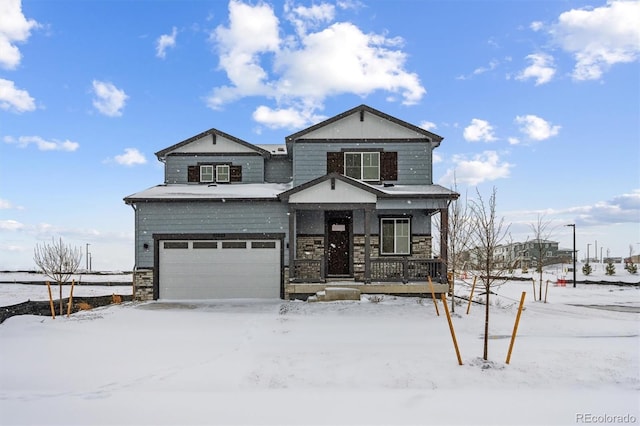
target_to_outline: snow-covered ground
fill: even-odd
[[[89,282],[94,283],[115,282],[128,283],[132,282],[132,273],[100,272],[102,273],[97,273],[75,274],[70,277],[69,284],[72,278],[77,283],[85,283]],[[15,272],[5,271],[0,273],[0,283],[31,282],[43,282],[50,281],[52,280],[42,273],[32,272]]]
[[[577,288],[549,286],[547,303],[533,302],[531,282],[511,281],[495,290],[490,320],[489,363],[481,361],[484,306],[474,304],[468,316],[464,302],[457,306],[452,318],[464,365],[458,365],[442,303],[438,317],[431,299],[385,297],[377,304],[365,295],[360,302],[311,303],[275,300],[237,300],[175,303],[166,302],[126,303],[82,312],[66,318],[15,316],[0,325],[0,424],[132,425],[249,424],[284,425],[385,424],[538,425],[640,422],[640,313],[640,289],[636,286],[578,284]],[[521,292],[528,292],[510,364],[505,361]],[[578,305],[625,306],[625,312]],[[469,287],[458,282],[458,293],[468,293]]]

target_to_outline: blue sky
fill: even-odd
[[[454,174],[458,191],[474,199],[477,190],[486,197],[496,187],[498,213],[509,224],[515,242],[533,237],[529,226],[542,214],[554,229],[550,237],[570,249],[572,238],[568,223],[575,223],[579,256],[598,245],[598,255],[627,256],[630,248],[640,253],[640,1],[353,1],[159,1],[1,0],[0,5],[0,269],[31,269],[34,244],[56,237],[91,251],[93,270],[132,269],[134,211],[123,203],[122,197],[163,182],[163,170],[153,153],[213,127],[255,144],[283,143],[285,136],[363,103],[445,137],[437,152],[434,181],[452,188]]]

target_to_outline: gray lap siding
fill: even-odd
[[[264,158],[259,155],[246,155],[236,156],[204,155],[185,156],[169,155],[165,161],[165,183],[170,184],[181,184],[188,183],[187,171],[189,166],[197,165],[199,163],[227,163],[242,166],[242,183],[264,183],[264,177],[265,173],[264,164]]]
[[[136,268],[154,268],[154,234],[204,234],[208,233],[223,234],[277,234],[286,233],[288,229],[288,222],[286,205],[278,201],[248,202],[244,201],[208,202],[154,202],[138,203],[136,213]],[[287,251],[285,250],[285,264],[287,264]]]
[[[294,186],[296,186],[327,174],[326,156],[328,152],[339,152],[343,148],[354,149],[358,148],[367,149],[382,149],[386,151],[398,153],[398,180],[392,183],[407,185],[417,185],[432,184],[432,157],[431,144],[426,142],[389,143],[379,142],[374,143],[370,141],[350,144],[338,143],[308,142],[297,141],[293,155],[293,166]]]

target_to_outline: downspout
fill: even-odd
[[[138,212],[137,207],[133,202],[129,205],[133,208],[134,212],[134,257],[133,273],[132,280],[132,295],[135,300],[136,286],[136,282],[135,278],[137,270],[137,248],[136,233],[138,229]]]

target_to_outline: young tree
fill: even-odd
[[[47,277],[58,283],[59,287],[60,303],[60,315],[63,315],[62,296],[62,285],[69,281],[70,277],[78,270],[82,259],[82,249],[74,246],[64,244],[61,238],[56,242],[53,238],[51,243],[47,243],[37,244],[34,250],[34,261]]]
[[[631,274],[636,274],[638,269],[637,270],[637,265],[633,262],[634,248],[630,243],[629,248],[629,255],[628,262],[625,262],[625,264],[624,268]]]
[[[583,274],[587,276],[591,274],[592,272],[592,268],[590,264],[589,263],[585,263],[587,264],[583,265],[582,270]]]
[[[463,261],[463,253],[469,248],[469,229],[470,219],[467,198],[465,193],[464,201],[459,198],[452,201],[449,205],[448,223],[447,266],[448,270],[452,275],[452,279],[449,284],[449,293],[451,296],[451,311],[455,313],[455,301],[454,292],[456,272],[462,267]],[[440,217],[434,218],[435,230],[440,231]],[[457,184],[454,177],[453,190],[457,192]],[[438,238],[443,238],[440,234]]]
[[[483,285],[486,297],[485,314],[483,359],[488,360],[489,319],[491,286],[504,283],[506,270],[503,262],[499,262],[496,258],[496,249],[508,233],[509,225],[505,225],[504,218],[498,219],[496,213],[496,188],[494,187],[487,204],[477,189],[478,199],[470,203],[471,221],[472,219],[471,234],[474,248],[474,266],[480,273],[480,278]]]
[[[536,261],[537,266],[536,269],[539,275],[539,293],[538,300],[542,300],[542,292],[543,270],[544,262],[548,247],[548,240],[550,239],[552,231],[550,228],[551,221],[545,219],[545,216],[538,214],[536,223],[531,223],[530,227],[534,235],[532,252],[532,256]]]
[[[608,275],[610,276],[615,274],[615,265],[614,265],[612,260],[610,258],[607,262],[606,269],[606,275]]]

